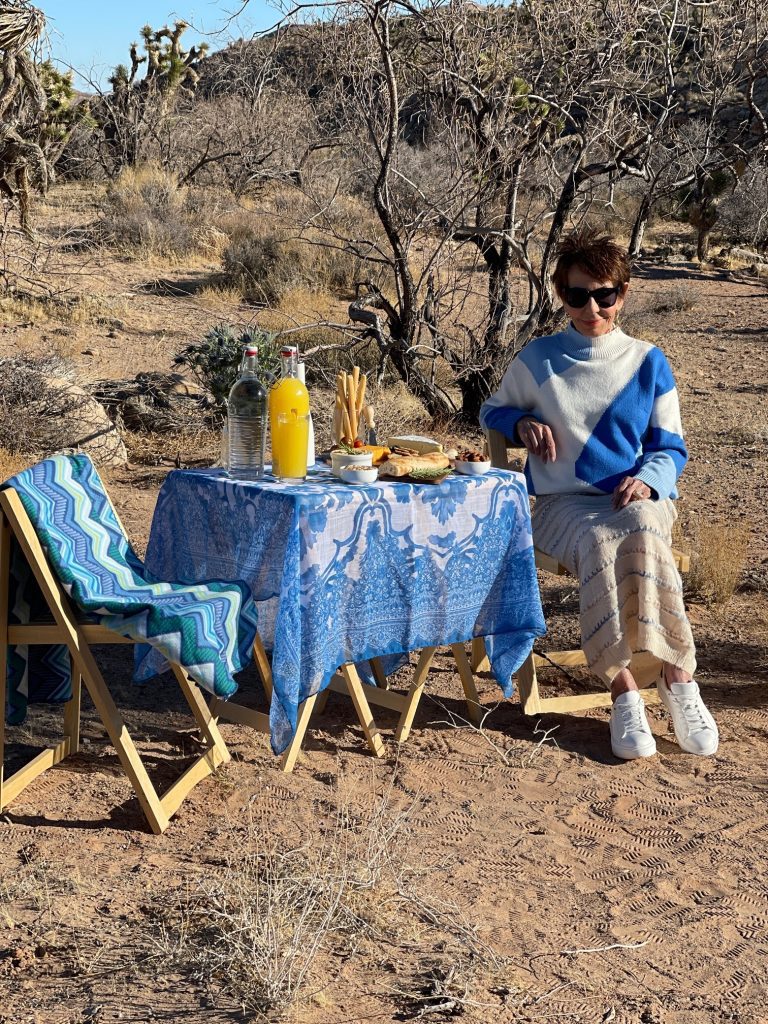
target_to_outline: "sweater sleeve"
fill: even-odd
[[[504,375],[498,391],[483,403],[480,412],[480,423],[484,430],[492,429],[501,432],[511,444],[522,447],[517,434],[517,423],[524,416],[531,415],[535,405],[537,389],[534,378],[522,359],[519,355],[512,362]]]
[[[688,459],[688,453],[683,437],[678,395],[673,375],[666,358],[659,352],[659,371],[656,376],[654,398],[649,425],[643,438],[641,467],[634,475],[651,487],[659,500],[677,496],[676,483]]]

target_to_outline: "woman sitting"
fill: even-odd
[[[590,669],[610,686],[612,701],[610,731],[613,754],[624,759],[652,756],[657,749],[630,666],[633,652],[649,651],[664,663],[657,691],[671,716],[678,743],[686,752],[711,756],[718,747],[718,730],[693,678],[696,666],[694,642],[684,606],[681,581],[670,549],[677,481],[688,457],[683,438],[675,380],[662,350],[627,335],[615,323],[629,287],[630,269],[626,254],[613,239],[583,228],[563,240],[552,282],[571,322],[563,332],[534,340],[511,362],[498,391],[481,407],[482,427],[499,431],[528,450],[526,473],[530,493],[537,496],[532,519],[535,546],[559,561],[579,579],[582,645]]]

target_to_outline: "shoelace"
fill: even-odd
[[[618,706],[622,716],[622,728],[625,733],[638,730],[645,731],[646,724],[644,713],[644,706],[641,704],[625,705],[623,704]]]
[[[690,732],[709,728],[708,724],[704,717],[700,699],[696,696],[690,697],[677,694],[672,694],[670,690],[670,696],[675,705],[682,713]]]

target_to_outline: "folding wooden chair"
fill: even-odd
[[[0,670],[0,810],[4,809],[31,782],[43,772],[79,749],[80,683],[85,684],[153,832],[160,835],[190,790],[230,757],[216,722],[199,689],[179,664],[170,665],[199,728],[204,746],[203,751],[170,788],[162,796],[158,795],[92,654],[90,644],[124,644],[135,642],[99,624],[79,622],[73,605],[56,577],[18,494],[13,488],[0,492],[0,666],[6,666],[9,645],[67,645],[72,665],[73,697],[64,707],[64,736],[58,743],[42,751],[24,767],[6,779],[3,771],[5,736],[6,672]],[[31,569],[54,620],[53,624],[8,625],[11,535],[16,538]]]
[[[568,712],[611,706],[611,696],[607,690],[587,694],[565,695],[545,698],[541,697],[538,684],[537,667],[553,666],[567,668],[586,666],[588,661],[581,649],[566,651],[548,651],[542,656],[532,651],[518,672],[518,688],[523,711],[526,715]],[[641,689],[641,693],[646,703],[655,703],[660,699],[655,686],[646,685],[659,677],[662,663],[649,652],[639,652],[632,660],[630,668]],[[487,430],[487,451],[494,467],[510,469],[507,452],[507,439],[499,431]],[[552,557],[535,549],[535,560],[537,568],[558,576],[569,575],[568,570]],[[482,638],[473,642],[472,665],[475,671],[483,671],[488,665]],[[679,572],[687,572],[690,566],[689,556],[673,548],[674,561]]]

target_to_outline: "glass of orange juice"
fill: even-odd
[[[272,436],[273,453],[278,452],[277,458],[273,455],[273,472],[279,479],[287,481],[303,480],[307,475],[309,427],[309,414],[298,414],[294,409],[289,412],[278,412],[274,421]]]

